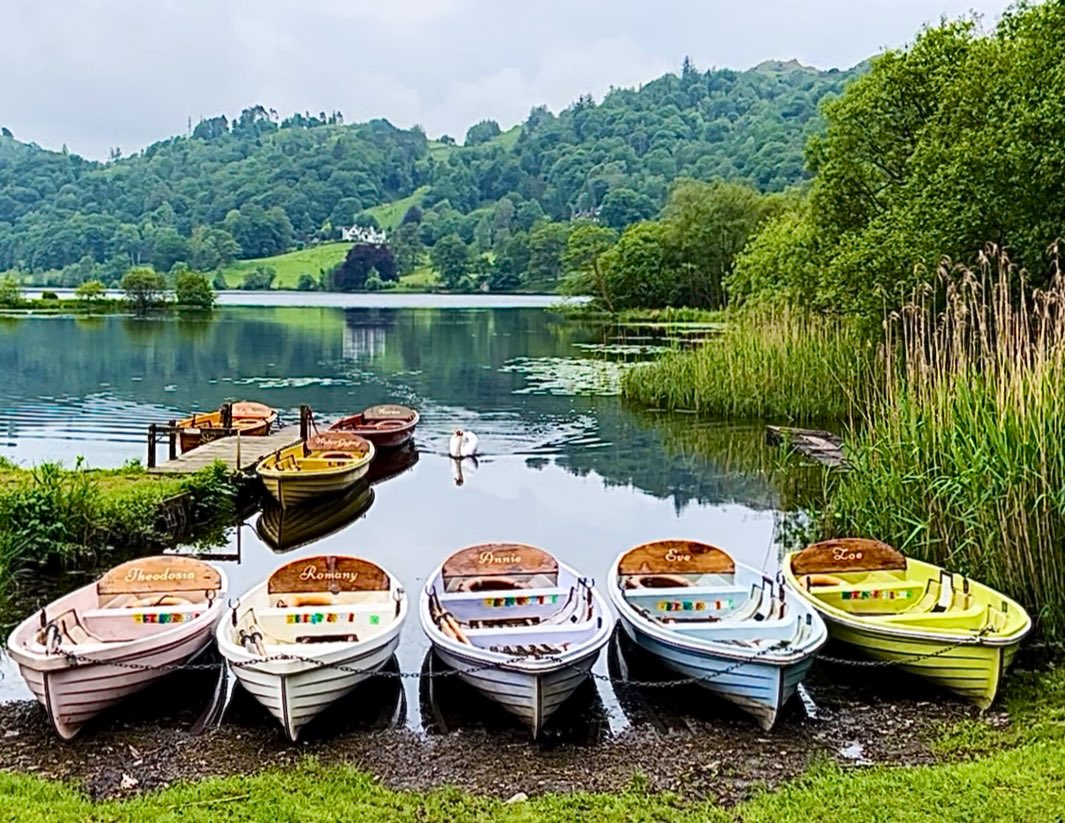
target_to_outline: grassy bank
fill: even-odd
[[[178,495],[189,495],[190,521],[199,524],[212,524],[233,512],[234,492],[224,467],[218,465],[182,479],[149,475],[139,465],[113,470],[67,469],[55,464],[43,464],[27,470],[0,459],[0,579],[32,567],[54,569],[77,565],[106,564],[107,555],[141,551],[166,545],[172,537],[161,530],[159,515],[164,502]]]
[[[637,775],[628,790],[613,794],[549,794],[512,804],[447,788],[424,793],[387,789],[370,776],[346,766],[322,766],[310,760],[284,770],[269,770],[256,775],[204,780],[121,801],[93,803],[73,787],[20,774],[0,773],[0,818],[30,821],[161,821],[394,820],[426,821],[493,820],[744,821],[748,823],[829,820],[921,821],[1024,820],[1030,823],[1059,820],[1065,795],[1065,670],[1015,677],[1007,692],[1011,722],[1006,726],[976,719],[944,731],[939,747],[945,762],[913,767],[843,767],[824,761],[797,780],[731,808],[644,791]]]
[[[825,533],[870,535],[891,542],[907,552],[969,574],[1017,598],[1034,614],[1046,638],[1065,642],[1065,393],[1065,284],[1058,282],[1045,293],[1024,296],[1002,260],[997,271],[968,272],[950,283],[943,312],[924,302],[907,307],[889,327],[898,364],[868,414],[866,423],[850,436],[848,446],[852,468],[835,486],[821,524]]]
[[[670,352],[657,361],[628,371],[621,384],[624,399],[645,407],[696,412],[720,420],[769,420],[802,424],[851,419],[875,380],[879,362],[875,340],[858,323],[841,319],[831,319],[787,308],[737,312],[728,316],[723,334],[693,352]]]

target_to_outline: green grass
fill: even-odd
[[[429,186],[422,186],[410,195],[404,198],[386,203],[367,209],[367,212],[375,218],[383,229],[390,230],[398,226],[408,209],[412,206],[421,204],[429,190]]]
[[[725,316],[723,332],[695,350],[670,352],[652,363],[629,370],[621,381],[623,398],[640,406],[696,412],[718,420],[768,420],[805,424],[849,419],[874,379],[878,360],[874,340],[857,325],[846,320],[830,319],[787,308],[740,311]],[[722,322],[721,315],[714,314],[715,322]]]
[[[272,267],[278,273],[272,288],[281,289],[295,289],[300,275],[306,272],[319,279],[321,270],[329,271],[343,261],[352,244],[345,242],[330,242],[265,258],[238,261],[222,270],[229,288],[238,288],[242,285],[245,275],[260,265]]]
[[[1060,820],[1065,796],[1065,670],[1057,669],[1042,675],[1014,674],[1007,690],[1011,723],[1004,729],[982,720],[966,721],[943,737],[951,745],[948,762],[910,767],[842,767],[822,760],[800,778],[729,809],[668,794],[647,792],[638,776],[621,792],[546,794],[515,805],[449,788],[420,792],[391,790],[351,766],[319,764],[309,759],[286,769],[182,784],[125,800],[93,803],[72,786],[22,774],[0,772],[0,819],[47,823],[73,821],[259,821],[312,820],[437,821],[493,820],[508,821],[741,821],[745,823],[807,823],[818,820],[905,821],[1023,821],[1031,823]]]
[[[424,264],[408,274],[401,276],[399,286],[400,290],[423,291],[442,288],[436,271],[428,264]]]

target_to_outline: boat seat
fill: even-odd
[[[532,600],[538,600],[542,598],[560,597],[564,600],[570,596],[573,587],[556,587],[489,589],[474,591],[457,591],[438,593],[440,605],[467,602],[478,603],[490,600],[513,600],[516,602],[508,605],[526,605]],[[522,599],[527,603],[517,603]]]
[[[529,635],[544,635],[561,634],[582,628],[585,624],[594,622],[598,618],[594,615],[592,619],[578,623],[540,624],[529,626],[509,626],[505,628],[472,628],[464,629],[464,633],[471,639],[480,636],[495,636],[503,634],[518,637]]]
[[[793,640],[798,632],[799,623],[791,618],[782,620],[748,621],[731,621],[711,622],[695,621],[688,623],[681,621],[669,624],[670,629],[688,636],[698,637],[703,640],[713,642],[732,642],[748,640]]]
[[[685,612],[725,614],[740,608],[754,599],[751,590],[743,587],[728,587],[702,586],[646,589],[640,588],[623,590],[625,600],[637,608],[658,616],[675,612]]]
[[[974,603],[965,609],[950,609],[943,611],[937,611],[917,612],[909,611],[897,614],[875,615],[871,618],[880,623],[906,624],[928,628],[955,629],[981,629],[987,622],[986,615],[988,606],[978,603]],[[985,620],[978,620],[983,616]]]
[[[393,600],[376,602],[294,607],[262,607],[249,611],[251,626],[260,628],[272,641],[284,643],[301,642],[319,637],[323,639],[346,639],[349,634],[361,639],[384,630],[393,623],[395,615]]]

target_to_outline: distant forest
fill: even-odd
[[[674,179],[742,181],[764,192],[781,191],[805,179],[803,148],[809,136],[823,128],[818,107],[827,96],[836,96],[859,69],[820,71],[792,63],[768,62],[747,71],[698,71],[687,59],[679,75],[669,73],[637,89],[613,89],[598,103],[586,95],[558,114],[535,107],[523,124],[505,133],[490,119],[471,126],[461,146],[448,136],[431,141],[419,126],[404,131],[381,119],[349,126],[338,113],[299,114],[284,118],[262,106],[249,107],[232,120],[223,115],[200,121],[189,134],[156,143],[135,155],[102,163],[20,142],[8,127],[0,134],[0,270],[53,274],[50,281],[72,286],[94,277],[114,284],[129,267],[148,265],[165,272],[182,263],[201,272],[338,238],[340,226],[377,224],[369,209],[406,200],[388,228],[400,273],[414,269],[428,257],[445,265],[456,253],[478,258],[498,287],[518,286],[536,255],[536,228],[588,217],[615,231],[659,214]],[[442,237],[449,241],[432,256]]]

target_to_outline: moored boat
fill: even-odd
[[[601,595],[594,589],[592,582],[542,549],[517,543],[492,543],[472,546],[454,553],[432,574],[420,597],[419,612],[422,626],[440,659],[459,672],[459,676],[526,723],[535,739],[556,710],[586,678],[599,653],[611,635],[614,621]]]
[[[203,444],[228,435],[234,430],[239,431],[242,436],[264,436],[269,434],[278,417],[276,410],[258,402],[243,401],[230,404],[214,411],[193,415],[176,422],[181,452],[187,452]]]
[[[188,662],[211,642],[213,630],[224,609],[227,581],[222,571],[197,559],[175,555],[141,558],[117,566],[96,581],[52,602],[20,624],[8,638],[8,653],[19,665],[25,681],[46,710],[56,732],[64,739],[70,739],[94,716],[163,677],[167,672]]]
[[[358,454],[352,452],[317,449],[312,448],[306,443],[301,442],[266,456],[258,465],[256,470],[266,489],[283,508],[307,503],[321,497],[344,492],[366,475],[374,455],[374,446],[368,442],[366,452]]]
[[[407,612],[407,599],[401,584],[383,568],[363,558],[330,555],[302,558],[280,567],[266,580],[243,595],[217,628],[218,647],[244,688],[280,722],[290,740],[295,741],[304,725],[387,664],[395,651]]]
[[[361,480],[345,492],[316,500],[306,505],[294,506],[286,509],[275,503],[266,503],[256,523],[256,531],[261,539],[277,552],[287,552],[313,541],[321,539],[344,528],[366,513],[374,501],[374,491],[367,481]]]
[[[370,441],[379,448],[386,449],[399,447],[411,440],[420,417],[416,410],[402,405],[394,404],[384,404],[369,407],[359,413],[345,417],[333,423],[330,427],[330,431],[352,432]]]
[[[935,565],[908,558],[889,545],[874,540],[847,538],[817,543],[784,558],[785,582],[824,617],[832,637],[851,645],[873,659],[889,662],[958,694],[985,710],[993,703],[1003,677],[1032,622],[1018,603],[985,585]]]
[[[749,712],[766,731],[773,726],[783,706],[794,693],[812,663],[814,654],[827,640],[827,629],[816,611],[757,570],[739,563],[719,548],[691,540],[659,540],[620,553],[612,568],[608,590],[622,627],[633,642],[679,674],[700,679],[698,684]]]

